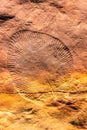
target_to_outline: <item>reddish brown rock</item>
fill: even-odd
[[[0,129],[5,130],[13,130],[17,129],[26,130],[28,129],[33,130],[70,130],[87,129],[87,87],[87,0],[45,0],[0,0],[0,100]],[[48,75],[44,72],[40,74],[38,69],[37,71],[37,66],[35,66],[37,75],[31,79],[36,79],[35,82],[31,82],[31,87],[30,87],[27,95],[18,91],[16,91],[13,82],[13,77],[9,71],[7,62],[8,62],[9,39],[11,39],[14,34],[20,30],[30,30],[42,33],[47,34],[58,39],[64,43],[67,47],[73,58],[73,71],[69,77],[65,77],[57,81],[54,74],[56,69],[55,64],[53,69],[52,66],[53,63],[50,64],[47,60],[45,66],[49,64],[50,67],[50,71],[54,77],[50,77],[50,81],[47,85],[44,81]],[[26,69],[25,78],[24,75],[20,76],[21,81],[26,81],[26,75],[27,71]],[[40,60],[46,59],[46,55],[45,58],[40,52]],[[49,48],[47,50],[45,49],[46,54],[50,53]],[[41,79],[40,84],[37,81],[38,77]],[[33,56],[31,56],[31,60],[33,63]],[[31,65],[25,67],[28,68],[33,65],[29,64]],[[40,69],[41,62],[38,64]],[[38,51],[39,46],[36,46]],[[56,52],[54,51],[52,47],[51,51]],[[30,79],[27,80],[30,84]],[[36,60],[39,56],[37,54]],[[50,54],[50,60],[52,58]],[[26,86],[29,86],[28,82]],[[32,43],[30,47],[32,48]],[[23,64],[24,66],[27,64]],[[26,46],[25,49],[26,51]],[[26,57],[25,60],[26,62]],[[27,93],[27,88],[26,91]]]

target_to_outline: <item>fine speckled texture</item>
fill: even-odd
[[[0,0],[0,100],[0,130],[87,130],[87,0],[39,0],[38,2],[29,0]]]

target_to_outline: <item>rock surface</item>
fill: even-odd
[[[87,130],[87,0],[81,1],[83,0],[71,0],[73,1],[67,0],[13,0],[15,1],[9,0],[0,0],[0,96],[2,100],[0,102],[0,130],[13,130],[17,129],[26,130],[66,130]],[[8,56],[8,39],[10,39],[14,33],[20,30],[31,30],[48,34],[59,39],[61,41],[68,47],[71,54],[73,58],[73,72],[68,76],[62,78],[54,83],[54,81],[50,80],[51,88],[49,84],[43,85],[37,83],[37,76],[35,82],[30,86],[32,91],[32,86],[37,85],[37,88],[33,87],[33,93],[26,94],[27,96],[23,93],[19,93],[15,90],[13,82],[13,78],[9,71],[7,66]],[[51,71],[55,73],[55,66],[53,71],[51,67]],[[41,78],[42,82],[43,74]],[[21,76],[21,79],[25,78]],[[45,73],[44,77],[47,75]]]

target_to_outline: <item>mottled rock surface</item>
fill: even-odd
[[[67,0],[12,0],[0,0],[0,99],[1,97],[0,104],[0,130],[33,130],[87,130],[87,0],[71,0],[73,1]],[[51,55],[50,51],[56,52],[51,48],[43,49],[43,54],[47,55],[49,51],[49,56],[52,61],[50,65],[48,60],[45,62],[44,67],[50,66],[48,70],[52,73],[52,77],[50,77],[49,83],[45,85],[44,80],[46,76],[49,77],[47,73],[39,73],[40,77],[37,75],[33,75],[35,76],[31,79],[35,79],[33,83],[33,80],[29,89],[30,92],[25,94],[20,92],[15,89],[13,80],[14,76],[10,72],[8,68],[8,62],[9,40],[14,34],[21,30],[30,30],[38,32],[43,33],[56,38],[63,42],[65,46],[69,49],[69,51],[72,56],[73,60],[73,68],[70,75],[63,75],[58,81],[56,75],[56,61]],[[19,73],[18,75],[25,85],[27,73],[31,75],[35,72],[38,73],[43,66],[39,60],[35,60],[39,63],[37,65],[33,61],[33,56],[30,56],[31,60],[35,65],[35,71],[28,72],[25,68],[23,74]],[[41,56],[42,53],[39,53],[41,57],[40,60],[44,61],[46,57]],[[30,66],[26,66],[26,68],[32,69],[31,63]],[[30,77],[27,77],[27,81],[31,81]],[[26,64],[22,64],[22,71],[23,69]],[[34,50],[32,44],[31,45],[31,50],[35,51]],[[38,83],[38,76],[40,79],[40,83]],[[27,43],[25,47],[24,45],[25,50],[27,49]],[[38,53],[35,59],[39,58]],[[40,69],[38,71],[37,68],[38,65]],[[36,46],[38,51],[39,46]],[[26,86],[29,86],[28,82]],[[52,68],[53,64],[55,66]],[[52,62],[55,61],[55,64]],[[46,41],[50,41],[49,39]]]

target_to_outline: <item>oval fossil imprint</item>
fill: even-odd
[[[25,30],[21,30],[23,31],[19,31],[12,35],[12,36],[9,41],[8,66],[8,68],[11,74],[15,85],[17,90],[21,93],[28,93],[26,94],[32,93],[45,92],[49,90],[50,90],[51,81],[57,82],[55,81],[58,80],[60,76],[64,75],[72,71],[73,65],[73,61],[72,56],[69,50],[69,49],[63,42],[56,38],[47,34],[33,31]]]

